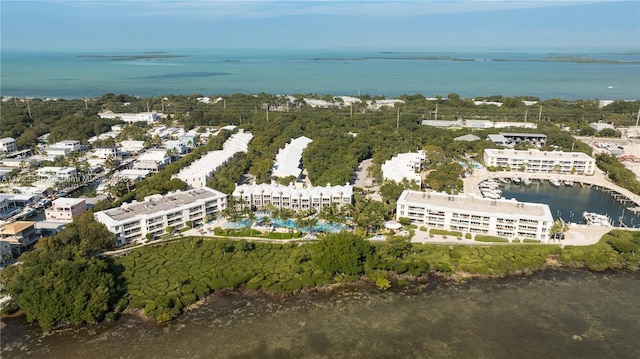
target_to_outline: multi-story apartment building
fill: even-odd
[[[242,205],[248,205],[254,208],[259,208],[271,205],[279,209],[289,209],[295,211],[308,211],[312,209],[319,211],[324,207],[335,204],[339,207],[352,203],[353,189],[351,185],[318,187],[297,188],[292,185],[286,186],[271,183],[273,184],[241,185],[237,186],[232,195],[235,200],[242,200]]]
[[[596,167],[595,159],[582,152],[542,151],[535,149],[524,150],[502,149],[484,149],[484,164],[488,167],[497,167],[510,168],[513,170],[519,170],[524,169],[525,172],[534,173],[549,173],[568,174],[593,175]]]
[[[217,217],[226,207],[227,197],[224,193],[205,187],[185,191],[173,192],[163,195],[154,195],[145,197],[144,201],[128,203],[116,208],[94,213],[94,218],[99,222],[105,224],[110,232],[116,234],[117,245],[140,242],[150,237],[153,238],[165,233],[167,227],[178,228],[183,228],[190,222],[194,224],[203,223],[208,216]]]
[[[436,192],[424,192],[404,190],[397,202],[397,218],[409,218],[413,224],[430,228],[437,228],[468,233],[498,236],[511,238],[532,239],[548,242],[549,238],[549,229],[553,223],[553,219],[549,206],[545,204],[519,202],[505,199],[495,200],[466,195],[452,195]]]

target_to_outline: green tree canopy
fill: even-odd
[[[364,264],[365,260],[372,252],[372,248],[368,242],[356,235],[346,232],[342,232],[337,234],[331,234],[314,244],[312,255],[313,260],[319,267],[332,274],[344,274],[351,275],[362,274],[364,271]]]

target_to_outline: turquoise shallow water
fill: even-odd
[[[405,51],[387,52],[374,49],[298,50],[170,50],[168,54],[186,56],[177,58],[114,61],[108,58],[82,57],[77,55],[137,55],[143,52],[18,52],[3,49],[0,55],[1,65],[0,95],[19,96],[76,98],[98,96],[111,92],[145,96],[173,94],[231,94],[236,93],[315,94],[354,95],[361,94],[395,96],[405,93],[431,96],[455,93],[467,98],[500,94],[507,96],[531,95],[542,98],[583,99],[640,99],[640,52],[616,51],[582,52],[498,51],[450,52],[409,49]],[[583,59],[613,61],[617,63],[574,62]]]

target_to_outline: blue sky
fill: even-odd
[[[612,48],[640,50],[640,1],[443,1],[180,1],[59,1],[1,0],[0,5],[1,48],[9,49],[47,50],[54,49],[86,50],[208,48],[329,48],[354,47],[391,49],[396,48],[463,48],[498,49],[529,48],[552,49],[587,48]]]

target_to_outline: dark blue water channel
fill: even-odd
[[[626,208],[623,204],[616,201],[610,194],[603,190],[595,187],[576,185],[555,187],[547,181],[532,180],[532,184],[528,187],[521,184],[509,183],[503,185],[502,196],[507,199],[514,198],[522,202],[548,203],[554,218],[562,218],[565,222],[578,223],[585,223],[581,215],[585,211],[608,215],[617,227],[621,216],[625,225],[630,227],[640,224],[640,216]]]

